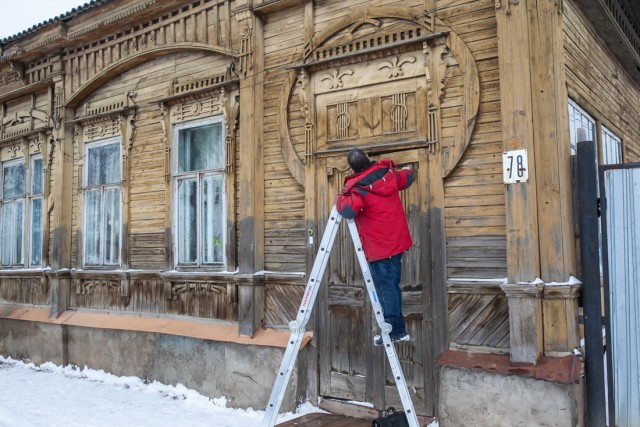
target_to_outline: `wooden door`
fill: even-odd
[[[373,346],[373,336],[380,332],[372,314],[360,267],[356,258],[348,228],[344,221],[333,247],[319,299],[319,322],[318,326],[320,367],[320,394],[325,397],[373,403],[376,408],[381,409],[391,406],[402,407],[386,359],[386,354],[382,348]],[[414,404],[418,413],[424,413],[425,351],[426,342],[423,336],[422,293],[424,268],[421,264],[425,227],[420,227],[420,211],[423,183],[417,182],[401,194],[414,245],[404,256],[401,286],[403,293],[404,313],[407,330],[413,338],[411,342],[396,345],[401,364],[410,389],[415,389]],[[339,154],[318,159],[318,225],[320,234],[324,232],[327,217],[343,184],[344,179],[350,172],[346,160],[346,151]],[[373,159],[389,158],[400,165],[411,164],[418,177],[419,153],[425,149],[412,149],[403,151],[388,152],[383,155],[372,155]]]

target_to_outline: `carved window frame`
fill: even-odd
[[[82,179],[82,223],[83,237],[82,246],[82,264],[84,268],[98,269],[103,268],[118,268],[122,266],[123,228],[123,175],[121,159],[122,157],[122,139],[119,135],[108,138],[93,140],[83,145],[83,158],[86,159],[86,167],[83,168]],[[98,250],[98,257],[99,259],[97,263],[89,263],[87,256],[88,233],[87,231],[89,214],[87,214],[88,204],[88,193],[91,191],[101,191],[101,207],[104,200],[104,192],[118,189],[118,202],[117,212],[119,220],[117,231],[118,244],[115,251],[117,254],[117,262],[106,263],[103,251],[104,248],[102,239],[104,239],[107,231],[103,228],[106,220],[101,216],[99,236],[101,240],[100,248]],[[89,168],[89,151],[95,149],[110,145],[116,145],[118,148],[119,180],[109,183],[103,183],[91,186],[88,182]],[[101,209],[101,215],[105,210]]]
[[[181,271],[220,271],[225,270],[228,262],[227,255],[228,238],[227,228],[229,207],[229,203],[233,203],[227,191],[228,172],[226,168],[227,150],[226,143],[226,121],[223,113],[193,120],[181,120],[173,122],[172,129],[171,153],[173,153],[171,161],[171,202],[173,243],[172,248],[174,264],[175,269]],[[197,218],[196,235],[197,256],[195,263],[181,263],[179,257],[179,223],[178,206],[179,202],[178,181],[188,177],[196,178],[197,188],[200,189],[200,183],[205,177],[218,176],[222,178],[222,217],[218,222],[222,224],[221,229],[222,243],[222,261],[209,263],[203,262],[203,244],[198,237],[203,226],[200,211],[203,202],[197,193],[196,214]],[[219,141],[221,148],[220,168],[192,171],[184,173],[178,172],[180,133],[182,131],[216,124],[220,125]],[[177,111],[181,112],[183,107],[178,107]]]
[[[76,108],[76,118],[70,122],[74,124],[73,139],[76,152],[79,157],[76,161],[78,169],[76,189],[80,195],[79,206],[79,218],[77,224],[77,229],[79,236],[76,247],[76,263],[79,268],[94,270],[119,270],[128,268],[129,256],[124,250],[128,236],[123,224],[128,224],[129,182],[130,157],[135,130],[137,108],[132,99],[136,93],[126,92],[107,99],[94,101],[89,99]],[[106,264],[102,263],[94,264],[87,263],[86,248],[86,213],[85,209],[86,199],[85,185],[86,181],[87,147],[104,143],[107,141],[118,141],[119,150],[120,174],[119,188],[120,194],[120,223],[118,257],[118,262]]]
[[[2,260],[3,256],[3,247],[0,243],[0,269],[24,269],[41,268],[46,262],[46,257],[44,245],[46,229],[44,223],[45,202],[44,198],[45,186],[45,169],[44,156],[41,150],[41,143],[44,136],[38,133],[20,139],[11,144],[6,144],[0,151],[0,221],[2,221],[4,206],[19,200],[24,204],[22,226],[18,228],[15,224],[10,227],[12,233],[19,229],[22,229],[22,249],[21,262],[17,263],[13,261],[9,264],[3,264]],[[16,163],[24,165],[25,190],[23,197],[12,197],[10,202],[6,201],[3,194],[5,165]],[[32,206],[34,200],[41,200],[40,232],[41,232],[38,245],[40,262],[33,262],[33,247]],[[36,160],[40,160],[40,175],[42,179],[39,193],[34,196],[32,187],[33,181],[34,164]],[[6,242],[3,227],[0,222],[0,242]],[[12,255],[15,255],[15,247],[11,247]]]
[[[224,273],[235,270],[237,237],[235,187],[236,189],[236,143],[239,124],[239,82],[231,77],[230,67],[222,74],[216,74],[203,78],[172,82],[166,97],[154,101],[160,108],[166,155],[165,160],[165,171],[169,208],[166,225],[171,229],[170,253],[167,268],[178,271],[211,273],[216,272]],[[176,247],[177,243],[175,227],[177,193],[174,183],[174,159],[177,155],[176,147],[177,135],[175,129],[190,123],[208,120],[219,120],[222,124],[222,131],[224,158],[224,217],[224,259],[221,265],[209,266],[179,266]],[[175,280],[167,280],[168,287]]]

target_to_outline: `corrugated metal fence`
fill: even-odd
[[[605,295],[605,323],[607,327],[607,362],[609,374],[609,426],[634,427],[640,426],[640,163],[600,167],[600,195],[604,195],[602,206],[603,256]]]

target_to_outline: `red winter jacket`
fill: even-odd
[[[341,194],[337,198],[336,205],[338,212],[347,219],[355,218],[367,260],[371,262],[390,257],[408,250],[412,246],[412,242],[399,192],[410,186],[413,181],[413,173],[407,169],[395,170],[395,164],[390,160],[383,160],[370,166],[362,172],[346,177]]]

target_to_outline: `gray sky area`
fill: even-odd
[[[0,0],[2,7],[2,13],[0,13],[0,40],[16,34],[51,18],[64,14],[74,8],[89,2],[89,0],[84,1],[78,0]]]

